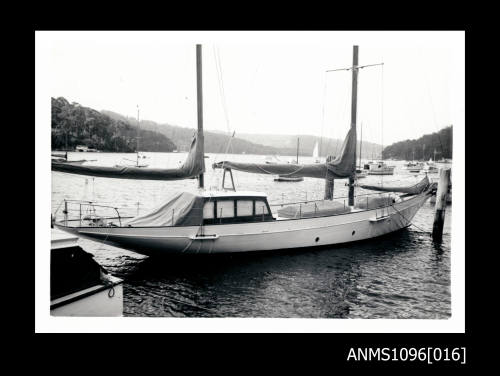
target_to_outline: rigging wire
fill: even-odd
[[[346,115],[347,111],[348,112],[347,108],[349,107],[349,102],[348,100],[351,96],[351,92],[352,90],[351,85],[346,85],[345,84],[347,93],[344,97],[344,101],[343,105],[341,109],[342,113],[340,120],[340,123],[344,123],[347,122]],[[339,137],[333,133],[331,138],[336,138],[335,144],[334,157],[337,157],[338,148],[340,141],[343,137]],[[332,139],[330,139],[328,145],[328,150],[331,143]]]
[[[221,94],[221,100],[225,117],[226,123],[226,127],[229,134],[230,132],[229,118],[228,114],[227,105],[224,87],[222,71],[222,66],[220,60],[220,52],[218,48],[219,47],[214,46],[213,48],[214,50],[216,70],[217,70],[218,76],[219,89]]]
[[[235,131],[231,132],[229,117],[228,112],[225,92],[223,80],[223,74],[222,67],[220,59],[220,52],[219,48],[214,45],[213,48],[215,64],[218,80],[220,96],[221,96],[221,101],[226,122],[226,128],[228,133],[229,139],[228,139],[224,154],[224,159],[226,159],[228,153],[231,146],[232,141],[235,135]],[[216,160],[220,154],[216,153]],[[234,176],[233,181],[234,183]],[[219,181],[219,179],[216,180]]]
[[[325,72],[324,75],[324,80],[323,95],[322,114],[321,134],[319,151],[318,153],[320,157],[321,155],[323,140],[324,131],[325,119],[325,106],[326,102],[327,84],[327,72]]]
[[[427,233],[429,233],[429,231],[425,230],[418,226],[414,223],[406,218],[394,205],[394,204],[389,205],[404,219],[405,219],[408,225],[412,225],[418,229],[422,232]]]
[[[320,158],[322,153],[321,152],[323,149],[323,138],[324,134],[325,118],[325,112],[327,93],[327,84],[328,82],[327,77],[327,73],[325,70],[324,77],[323,97],[322,112],[322,117],[321,132],[320,145],[318,153]],[[320,190],[322,189],[320,184],[316,184],[318,185],[315,185],[316,189],[316,194],[318,195],[320,194]],[[326,153],[325,156],[325,164],[327,163],[328,153]],[[325,174],[325,181],[327,177],[327,171]],[[326,149],[327,151],[328,149],[328,145]]]
[[[349,100],[348,100],[351,96],[352,89],[351,85],[345,85],[346,95],[344,95],[344,101],[343,105],[338,109],[341,111],[341,115],[339,123],[343,123],[347,122],[347,118],[346,120],[349,104]],[[335,133],[334,131],[329,139],[328,137],[328,143],[326,149],[326,157],[328,157],[330,149],[330,146],[332,142],[333,138],[336,138],[334,151],[333,155],[334,159],[336,159],[338,151],[339,144],[342,137],[336,137]],[[328,169],[325,174],[325,180],[327,179]],[[327,70],[325,73],[332,71],[337,71],[335,70]],[[339,69],[342,70],[351,70],[350,69]],[[335,101],[335,103],[340,103],[340,101]],[[336,191],[334,186],[334,196]],[[335,182],[336,179],[332,180]],[[335,199],[336,197],[331,198]],[[325,100],[326,103],[326,97]]]

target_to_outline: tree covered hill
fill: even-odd
[[[324,138],[308,135],[261,135],[241,133],[237,133],[231,142],[228,153],[240,154],[275,155],[286,155],[291,156],[296,155],[297,138],[300,138],[299,155],[304,156],[311,156],[316,142],[318,142],[320,156],[325,156],[328,154],[335,154],[336,150],[340,150],[343,140]],[[148,120],[140,120],[140,127],[146,129],[154,130],[163,134],[174,141],[179,147],[179,151],[187,151],[195,131],[194,129],[187,128],[169,124],[161,124]],[[205,142],[205,152],[222,154],[225,153],[228,143],[229,137],[226,133],[218,131],[210,131],[204,130]],[[364,142],[362,144],[363,158],[378,158],[382,150],[381,145]],[[111,111],[103,110],[102,113],[106,114],[112,118],[133,124],[137,120]],[[358,140],[358,157],[359,155],[359,142]]]
[[[74,102],[70,103],[63,97],[51,98],[51,108],[52,150],[74,150],[77,145],[85,145],[101,151],[118,152],[136,152],[138,138],[140,151],[153,151],[170,152],[178,148],[169,138],[162,134],[151,130],[139,129],[128,122],[114,119],[105,114]]]
[[[434,133],[425,135],[416,140],[407,140],[395,143],[388,146],[383,150],[383,157],[386,159],[393,158],[391,159],[413,160],[429,160],[430,158],[434,158],[434,150],[436,150],[436,159],[438,160],[442,158],[451,159],[452,157],[453,135],[453,126],[449,126]]]
[[[179,151],[187,151],[191,143],[195,130],[194,128],[188,128],[167,124],[161,124],[148,120],[141,120],[140,125],[141,129],[146,129],[153,130],[160,133],[173,140],[179,148]],[[274,155],[274,154],[285,155],[296,155],[296,148],[281,148],[257,144],[237,137],[237,134],[231,141],[228,151],[228,153],[241,154]],[[230,138],[227,134],[221,132],[204,130],[204,146],[205,152],[210,153],[225,154]],[[137,123],[137,120],[111,111],[103,110],[102,112],[114,119],[132,124]]]

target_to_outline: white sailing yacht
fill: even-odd
[[[196,194],[185,192],[179,193],[158,208],[144,215],[133,218],[125,218],[118,216],[102,218],[98,226],[78,218],[69,218],[66,210],[65,218],[55,222],[55,226],[65,231],[100,242],[125,248],[148,255],[161,254],[202,254],[235,253],[255,251],[271,251],[331,245],[375,238],[408,227],[419,209],[433,193],[434,187],[426,177],[413,187],[362,187],[378,191],[378,193],[354,196],[356,157],[356,99],[358,70],[364,67],[358,65],[358,47],[354,46],[352,73],[353,81],[351,125],[341,150],[340,156],[323,164],[312,163],[308,165],[239,163],[227,161],[217,162],[214,167],[223,169],[222,190],[212,191],[204,189],[203,167],[198,176],[200,190]],[[266,193],[235,190],[231,169],[255,173],[285,174],[323,179],[330,188],[325,190],[325,199],[287,204],[269,205]],[[197,45],[198,108],[198,143],[187,159],[203,160],[201,73],[201,46]],[[344,179],[349,179],[349,194],[347,203],[333,200],[333,179]],[[126,178],[148,178],[134,170],[129,172]],[[155,178],[171,179],[174,173],[158,172]],[[231,177],[232,188],[225,188],[224,180],[228,171]],[[186,179],[189,173],[177,178]]]
[[[313,151],[312,155],[314,163],[319,163],[321,162],[319,157],[319,153],[318,142],[316,141]]]
[[[387,165],[384,161],[370,161],[369,163],[365,165],[365,169],[367,170],[367,174],[370,175],[393,175],[394,173],[395,166],[391,166]]]

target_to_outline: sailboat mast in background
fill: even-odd
[[[137,152],[136,163],[137,167],[139,167],[139,145],[140,131],[139,112],[139,107],[137,104],[137,128],[136,147],[136,154]]]
[[[196,58],[197,80],[197,106],[198,128],[198,135],[201,135],[203,131],[203,105],[202,82],[202,47],[199,43],[196,46]],[[202,172],[199,176],[199,188],[204,188],[204,175]],[[201,155],[204,156],[204,146],[201,142],[201,151],[202,151]]]
[[[297,153],[296,162],[298,165],[299,161],[299,139],[300,141],[299,137],[297,140]]]
[[[360,151],[359,160],[359,164],[360,170],[362,165],[361,159],[362,151],[362,124],[361,122],[360,133]]]

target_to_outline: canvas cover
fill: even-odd
[[[371,197],[367,196],[363,197],[356,197],[355,203],[355,207],[359,209],[373,209],[387,206],[391,205],[395,202],[393,197],[390,197],[386,195],[385,196]]]
[[[347,213],[351,211],[350,207],[343,203],[329,200],[325,200],[323,201],[313,202],[305,204],[298,204],[287,206],[278,210],[278,216],[285,218],[306,218],[322,216],[326,216]]]
[[[354,127],[351,127],[342,145],[339,156],[332,161],[321,164],[316,163],[312,164],[267,164],[245,163],[226,161],[218,162],[213,165],[214,168],[228,168],[242,171],[252,173],[279,175],[289,177],[308,177],[325,179],[340,178],[347,178],[355,173],[356,130]]]
[[[125,167],[86,166],[63,163],[52,161],[52,170],[62,172],[92,176],[113,178],[151,180],[179,180],[197,177],[205,171],[203,146],[204,140],[202,132],[198,132],[193,139],[188,157],[184,163],[180,168],[163,169],[157,168]]]
[[[427,174],[420,182],[414,185],[408,186],[380,186],[364,185],[360,184],[359,187],[366,189],[385,192],[395,192],[411,194],[413,195],[422,193],[422,192],[429,187],[429,180]]]
[[[178,225],[189,226],[194,226],[201,225],[203,220],[203,197],[189,192],[183,192],[176,194],[157,208],[143,215],[135,217],[128,221],[124,222],[123,226],[137,227],[164,226],[174,226]]]

